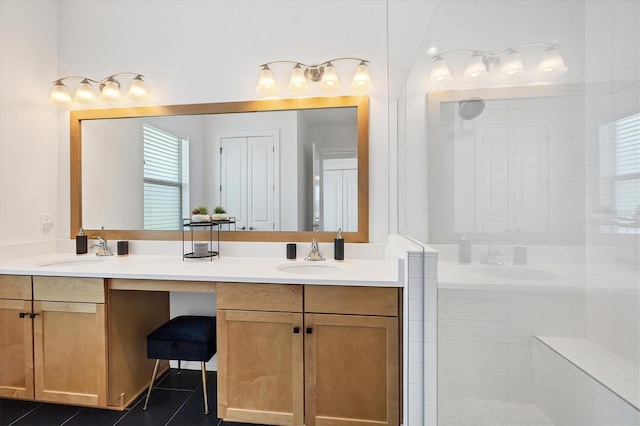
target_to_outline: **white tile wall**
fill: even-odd
[[[453,289],[441,288],[438,292],[439,319],[438,323],[439,353],[438,377],[440,396],[486,398],[520,402],[531,402],[533,398],[532,373],[533,369],[532,350],[533,335],[540,334],[558,336],[573,336],[576,318],[573,313],[574,293],[552,288],[545,291],[525,290],[491,290]]]
[[[533,345],[534,379],[534,400],[538,406],[554,424],[591,425],[640,425],[640,411],[622,399],[584,371],[540,341],[535,339]]]

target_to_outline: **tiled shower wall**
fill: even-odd
[[[637,0],[612,1],[587,1],[585,18],[586,82],[585,130],[586,186],[586,330],[588,338],[635,364],[640,363],[640,237],[638,212],[632,209],[640,209],[640,138],[640,5]],[[635,186],[627,179],[628,191],[620,191],[615,184],[623,180],[617,175],[616,166],[623,151],[635,161]],[[631,143],[621,149],[620,145],[624,137],[619,135],[623,123],[632,132]],[[635,225],[625,224],[623,218],[632,217],[636,214]]]

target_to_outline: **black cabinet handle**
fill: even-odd
[[[33,313],[29,314],[30,318],[32,319],[39,315],[39,313]]]
[[[306,334],[312,334],[312,330],[313,331],[311,327],[307,327],[306,330]]]
[[[293,329],[293,333],[295,334],[299,334],[300,330],[300,327],[294,327]]]
[[[19,317],[22,318],[24,318],[30,315],[30,313],[28,312],[22,312],[24,313],[19,313]]]

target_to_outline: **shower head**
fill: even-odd
[[[474,119],[480,115],[484,111],[485,103],[483,99],[474,97],[459,102],[458,114],[462,120],[470,120]]]

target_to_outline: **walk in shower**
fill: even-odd
[[[425,401],[431,391],[437,392],[437,423],[443,425],[474,424],[494,425],[559,424],[640,424],[640,29],[640,3],[632,0],[501,1],[436,1],[433,18],[424,24],[424,38],[397,103],[391,106],[397,117],[397,134],[391,138],[397,161],[390,169],[397,173],[397,230],[438,250],[437,389],[425,389]],[[488,77],[476,81],[467,77],[473,51],[496,52],[535,43],[553,43],[563,55],[566,73],[544,79],[532,71],[510,80],[493,78],[489,65],[499,71],[499,64],[485,61]],[[454,52],[444,56],[451,77],[428,80],[441,52]],[[533,70],[544,50],[521,48],[520,56],[525,68]],[[460,248],[471,246],[471,261],[460,255]]]

